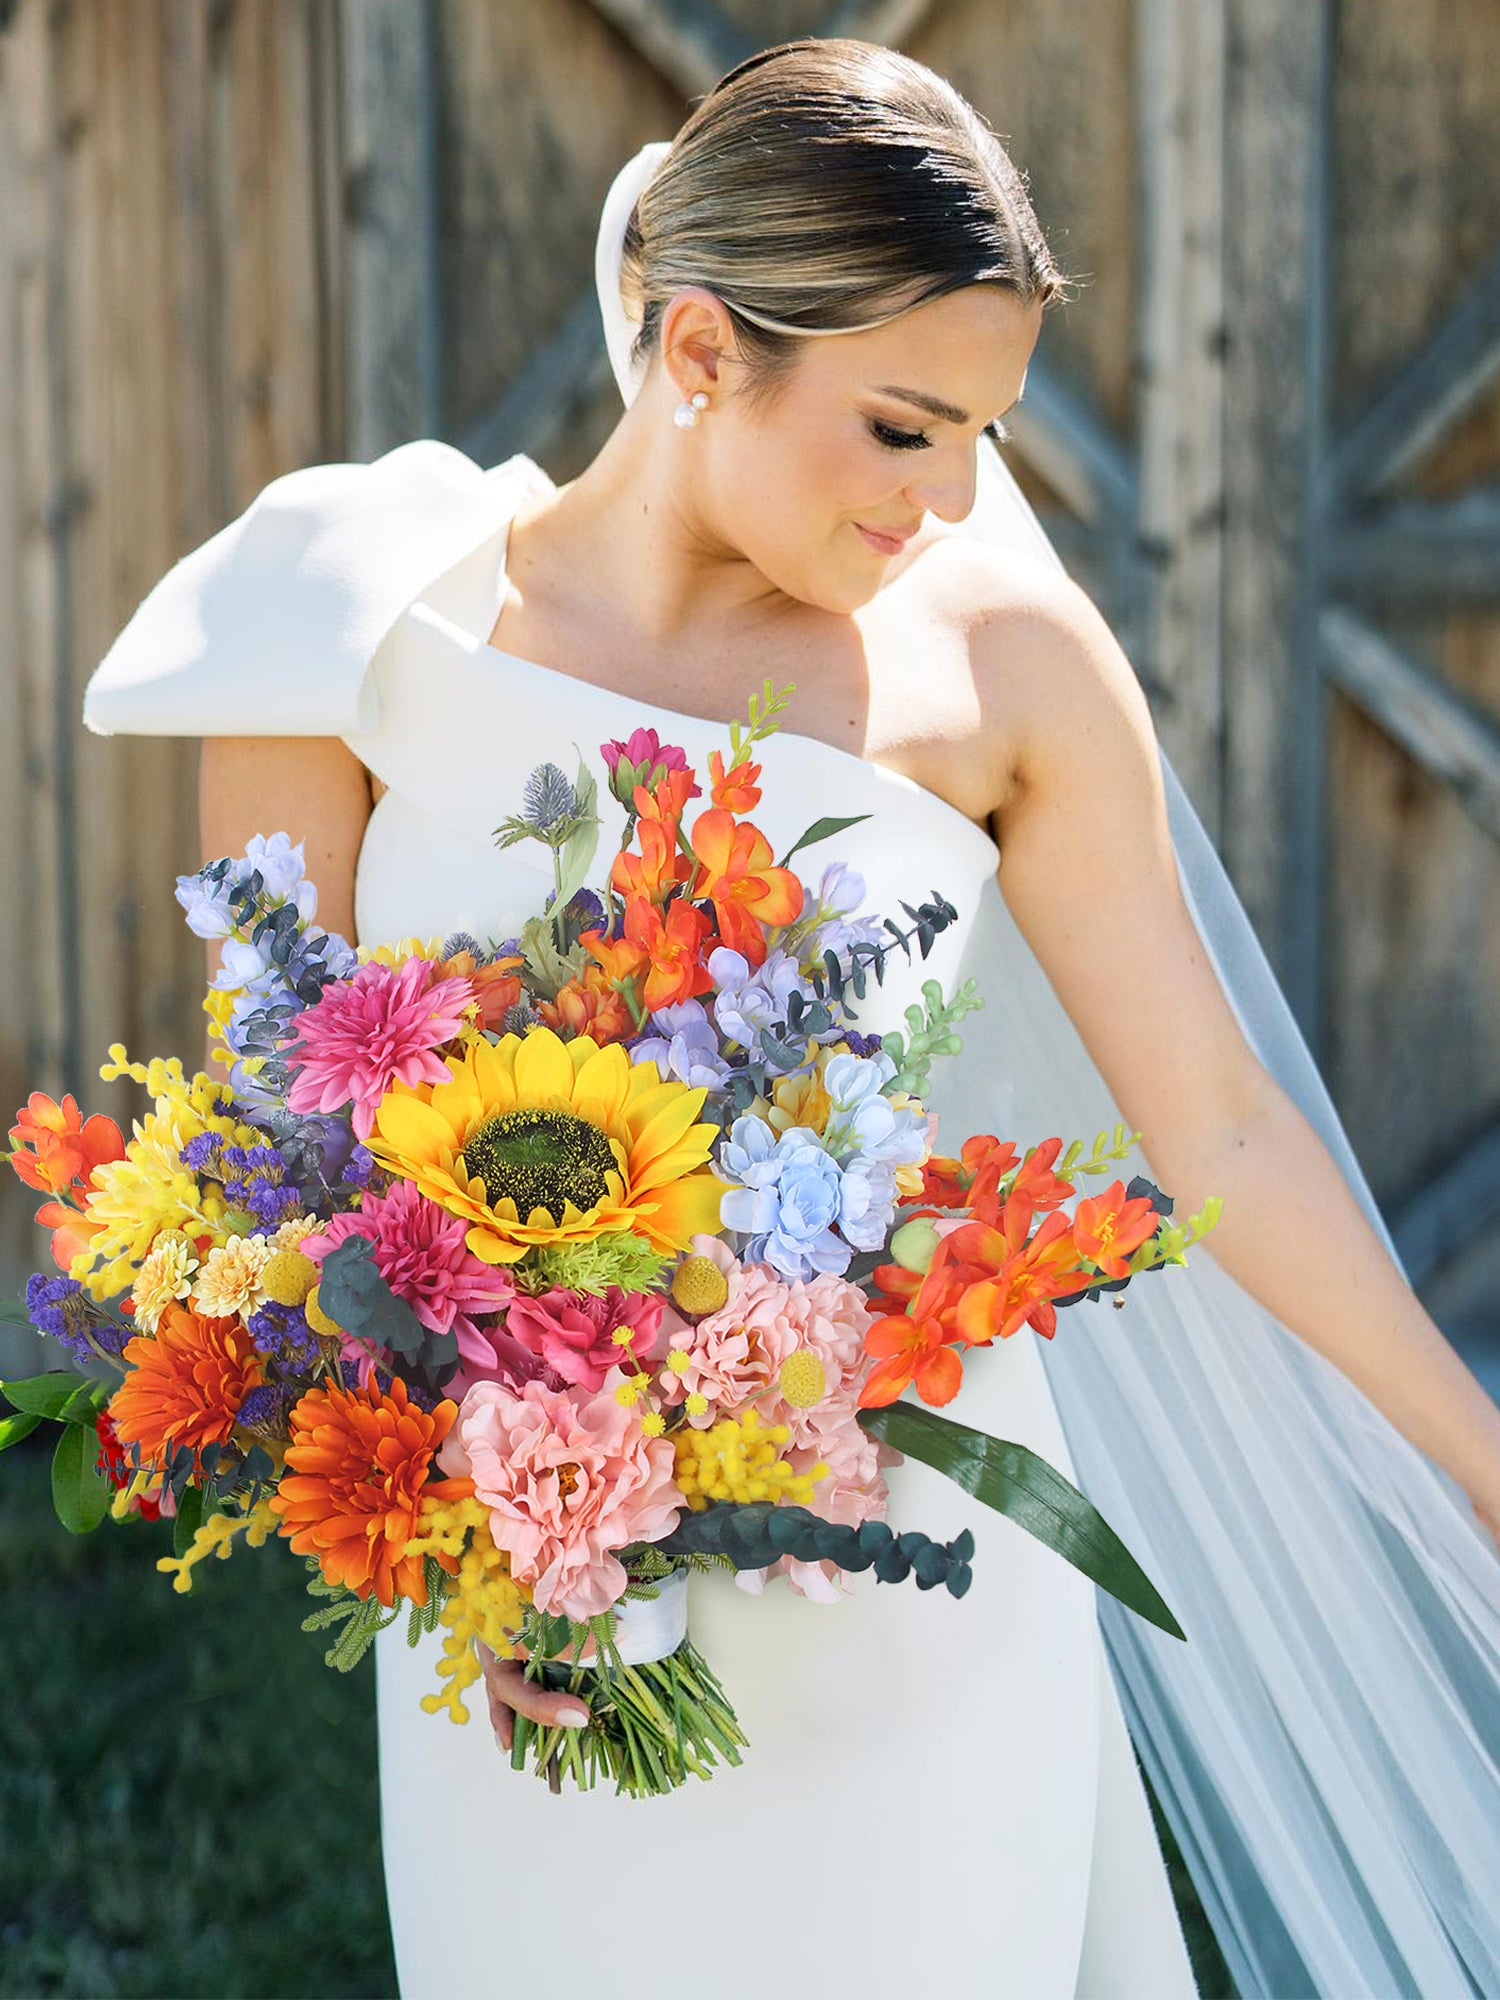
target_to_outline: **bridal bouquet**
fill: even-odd
[[[279,1535],[306,1558],[331,1665],[349,1669],[387,1623],[443,1633],[440,1684],[422,1704],[463,1723],[485,1646],[553,1687],[588,1688],[589,1725],[547,1730],[516,1717],[513,1765],[646,1795],[738,1761],[746,1741],[718,1679],[686,1634],[687,1572],[720,1567],[756,1593],[776,1574],[804,1596],[837,1602],[846,1571],[965,1593],[973,1536],[942,1542],[887,1520],[887,1468],[913,1453],[1028,1529],[1153,1623],[1184,1636],[1146,1576],[1081,1493],[1036,1455],[936,1414],[960,1392],[966,1356],[1027,1326],[1050,1339],[1062,1308],[1175,1262],[1218,1219],[1215,1199],[1183,1230],[1162,1193],[1140,1177],[1063,1204],[1130,1150],[1123,1126],[1085,1148],[972,1135],[943,1156],[922,1093],[979,994],[927,982],[900,1030],[874,1036],[856,1023],[893,957],[922,958],[958,913],[944,897],[871,915],[858,874],[835,862],[810,886],[789,864],[856,821],[821,819],[779,860],[754,822],[762,770],[750,757],[786,700],[768,686],[701,781],[683,753],[644,728],[600,752],[625,835],[597,877],[597,780],[544,763],[495,837],[549,853],[553,893],[515,938],[451,937],[357,950],[319,927],[300,849],[280,832],[177,882],[192,931],[224,943],[206,1007],[223,1075],[187,1074],[177,1059],[131,1062],[118,1043],[99,1074],[142,1082],[154,1105],[126,1139],[114,1121],[33,1093],[11,1133],[11,1166],[38,1193],[58,1273],[29,1280],[25,1316],[80,1365],[6,1384],[0,1447],[56,1421],[53,1497],[67,1527],[171,1516],[176,1551],[157,1562],[185,1590],[202,1560]]]

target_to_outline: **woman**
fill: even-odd
[[[627,411],[591,466],[562,488],[521,455],[486,471],[430,440],[376,462],[292,473],[160,583],[97,671],[85,715],[93,727],[202,733],[205,855],[282,826],[303,838],[323,921],[366,944],[463,928],[502,937],[545,887],[487,837],[529,765],[651,722],[699,764],[766,675],[799,691],[766,760],[765,826],[780,850],[819,812],[871,815],[840,840],[878,907],[940,886],[965,912],[924,973],[979,976],[988,1000],[935,1098],[951,1132],[1089,1136],[1123,1118],[1146,1139],[1136,1159],[1188,1215],[1217,1192],[1224,1219],[1187,1268],[1132,1287],[1122,1309],[1065,1314],[1055,1342],[1006,1342],[970,1367],[961,1418],[1036,1449],[1079,1481],[1143,1561],[1189,1632],[1186,1647],[1106,1603],[1107,1674],[1091,1589],[1068,1567],[912,1461],[891,1470],[891,1514],[936,1535],[973,1528],[976,1584],[962,1604],[865,1589],[828,1610],[775,1583],[759,1601],[721,1576],[694,1578],[694,1636],[720,1667],[752,1739],[744,1768],[641,1809],[607,1796],[557,1798],[419,1712],[431,1650],[381,1642],[382,1823],[402,1993],[1182,1994],[1194,1991],[1118,1700],[1120,1694],[1243,1992],[1500,1992],[1500,1932],[1483,1899],[1500,1852],[1500,1566],[1480,1523],[1500,1520],[1500,1416],[1411,1295],[1291,1020],[1158,745],[1141,691],[1097,611],[1061,573],[991,448],[1061,284],[1018,175],[981,118],[938,76],[889,49],[834,39],[782,44],[731,70],[668,145],[644,148],[615,181],[599,229],[601,308]],[[490,1662],[490,1717],[503,1744],[513,1711],[564,1721],[570,1704]]]

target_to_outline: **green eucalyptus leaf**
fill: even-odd
[[[114,1384],[63,1369],[28,1378],[0,1381],[0,1392],[15,1409],[48,1419],[93,1428],[97,1412],[112,1391]]]
[[[1017,1523],[1147,1621],[1176,1638],[1187,1638],[1163,1599],[1125,1545],[1085,1496],[1043,1459],[1022,1446],[997,1439],[914,1404],[899,1401],[885,1406],[860,1410],[858,1421],[869,1433],[948,1476],[964,1490]]]
[[[821,817],[805,831],[781,859],[779,866],[786,867],[800,850],[829,838],[869,818],[869,813],[847,817]]]
[[[60,1435],[52,1462],[52,1491],[55,1513],[65,1529],[76,1534],[87,1533],[97,1528],[109,1508],[112,1490],[107,1479],[97,1468],[99,1448],[97,1438],[82,1427],[69,1422]]]

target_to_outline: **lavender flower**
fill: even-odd
[[[701,1002],[691,999],[655,1011],[650,1018],[647,1032],[629,1044],[631,1062],[655,1061],[660,1077],[715,1091],[724,1088],[732,1068],[721,1050],[719,1036]]]

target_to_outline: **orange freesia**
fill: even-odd
[[[109,1402],[109,1415],[123,1444],[139,1444],[143,1462],[159,1461],[172,1449],[186,1445],[198,1454],[209,1443],[228,1443],[243,1399],[264,1380],[262,1362],[249,1331],[237,1317],[208,1318],[175,1301],[162,1311],[154,1336],[136,1334],[125,1345],[121,1357],[130,1371]]]
[[[621,896],[643,896],[655,903],[663,901],[673,888],[691,872],[691,864],[677,845],[677,821],[643,817],[638,823],[639,855],[623,848],[616,853],[611,870],[611,884]],[[638,796],[650,798],[638,787]]]
[[[762,792],[758,784],[761,768],[759,764],[747,761],[732,765],[726,774],[721,754],[717,749],[709,752],[709,765],[711,777],[711,795],[713,806],[740,815],[753,811],[761,802]]]
[[[748,823],[736,823],[733,813],[716,807],[699,814],[691,832],[691,846],[703,872],[695,894],[713,902],[721,940],[756,967],[765,961],[766,945],[761,925],[790,923],[801,911],[804,898],[802,883],[792,871],[772,865],[772,849],[762,833]]]
[[[583,933],[579,942],[594,956],[617,986],[632,985],[647,1011],[674,1004],[711,989],[713,980],[700,960],[712,927],[705,914],[681,899],[672,903],[664,915],[642,895],[627,897],[621,938],[609,940],[600,932]]]
[[[99,1113],[83,1120],[74,1096],[66,1094],[59,1104],[41,1092],[32,1092],[8,1135],[15,1150],[8,1156],[15,1171],[29,1187],[48,1195],[85,1194],[95,1166],[124,1157],[125,1148],[121,1131],[113,1120]]]
[[[487,1030],[501,1030],[507,1013],[521,1000],[521,982],[519,974],[523,961],[519,954],[505,955],[489,963],[479,963],[472,952],[465,949],[435,963],[431,979],[435,984],[448,977],[465,977],[474,989],[478,1004],[480,1025]]]
[[[1126,1198],[1124,1183],[1118,1179],[1098,1195],[1080,1200],[1074,1210],[1073,1233],[1079,1250],[1112,1278],[1128,1275],[1128,1256],[1158,1229],[1160,1216],[1147,1196]]]
[[[372,1378],[366,1389],[310,1388],[291,1409],[288,1467],[269,1503],[282,1518],[281,1532],[296,1553],[315,1555],[326,1580],[390,1607],[398,1594],[421,1606],[427,1599],[423,1559],[404,1552],[417,1533],[423,1498],[454,1499],[473,1493],[473,1481],[464,1478],[427,1482],[428,1467],[457,1416],[457,1404],[445,1399],[429,1414],[410,1401],[404,1383],[397,1377],[383,1393]],[[437,1559],[450,1574],[457,1574],[458,1559],[440,1555]]]
[[[628,1008],[600,964],[588,965],[581,978],[573,978],[560,988],[554,1001],[539,1001],[537,1010],[545,1022],[566,1040],[587,1034],[600,1046],[628,1039],[636,1030]]]
[[[50,1244],[51,1255],[60,1270],[69,1274],[74,1258],[89,1247],[104,1225],[90,1220],[86,1215],[60,1201],[48,1201],[36,1211],[36,1222],[51,1231]]]
[[[954,1326],[968,1343],[978,1345],[1009,1336],[1027,1322],[1048,1339],[1055,1333],[1056,1313],[1050,1299],[1077,1290],[1087,1275],[1082,1270],[1069,1216],[1057,1210],[1047,1215],[1028,1242],[1027,1235],[1033,1211],[1026,1199],[1013,1197],[1003,1206],[999,1228],[978,1221],[955,1232],[943,1245],[955,1262],[961,1262],[977,1280],[965,1288],[954,1313]]]
[[[874,1321],[865,1332],[864,1353],[880,1357],[860,1390],[857,1407],[880,1407],[895,1401],[907,1386],[915,1381],[920,1397],[932,1406],[950,1402],[962,1385],[963,1364],[940,1319],[892,1315]]]
[[[633,795],[634,808],[642,823],[670,822],[674,830],[691,798],[700,794],[692,768],[665,769],[653,787],[636,786]]]

